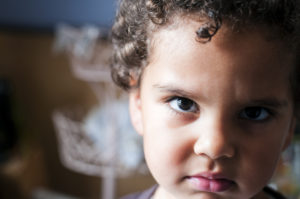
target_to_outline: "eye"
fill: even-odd
[[[181,97],[175,97],[170,100],[169,99],[169,103],[170,107],[176,111],[181,112],[189,112],[196,113],[198,110],[198,108],[195,102],[187,98]]]
[[[268,109],[261,107],[247,107],[240,113],[240,117],[243,119],[258,121],[262,121],[268,119],[270,116],[270,111]]]

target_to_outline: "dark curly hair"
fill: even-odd
[[[112,77],[116,84],[126,90],[139,87],[140,78],[144,67],[147,65],[149,36],[148,34],[171,23],[175,15],[194,15],[206,21],[196,32],[196,36],[201,43],[209,42],[218,31],[223,24],[230,25],[235,30],[239,30],[244,27],[253,25],[270,27],[279,39],[286,40],[289,48],[300,54],[299,41],[299,8],[300,0],[121,0],[118,12],[112,30],[112,40],[114,47],[114,54],[112,62]],[[300,104],[300,68],[300,57],[297,61],[298,66],[296,66],[291,79],[292,83],[292,87],[296,104]],[[135,84],[132,84],[132,79],[136,79]]]

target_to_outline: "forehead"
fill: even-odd
[[[174,85],[184,85],[188,86],[190,90],[197,90],[201,84],[210,84],[209,90],[214,85],[219,87],[219,91],[226,90],[231,87],[236,89],[235,92],[245,94],[242,90],[247,90],[251,94],[260,94],[270,90],[275,93],[274,85],[283,87],[287,90],[289,83],[289,79],[292,63],[292,55],[284,48],[282,43],[278,40],[266,40],[266,35],[263,29],[253,29],[248,31],[238,32],[233,32],[230,28],[223,26],[210,42],[204,44],[197,41],[196,33],[197,29],[201,26],[201,22],[189,19],[184,19],[177,23],[165,28],[161,29],[154,34],[149,64],[145,70],[145,74],[150,74],[146,71],[150,69],[155,77],[152,81],[163,82],[168,82]]]
[[[242,44],[241,40],[242,41],[246,40],[249,42],[243,42],[248,46],[246,47],[256,47],[253,45],[247,45],[253,43],[253,42],[261,48],[268,48],[270,47],[280,51],[280,54],[286,54],[292,51],[290,43],[288,40],[280,39],[278,35],[278,29],[276,32],[276,29],[266,25],[253,25],[249,24],[242,27],[233,25],[225,21],[216,35],[212,37],[213,43],[220,47],[231,47],[233,48]],[[148,42],[149,48],[153,50],[149,53],[152,58],[154,53],[161,47],[167,45],[170,47],[174,46],[176,48],[175,44],[179,45],[192,43],[195,45],[203,44],[203,42],[194,42],[199,39],[196,33],[201,27],[205,26],[209,22],[205,19],[202,19],[194,15],[174,15],[172,20],[166,24],[161,26],[152,26],[156,28],[151,28],[150,35],[148,32],[149,40]]]
[[[275,61],[280,61],[281,69],[290,69],[285,65],[294,65],[293,61],[295,59],[293,55],[292,50],[287,48],[287,43],[272,36],[271,29],[264,27],[256,27],[252,26],[246,27],[238,31],[234,31],[230,26],[224,24],[210,42],[204,43],[198,42],[196,31],[205,23],[190,17],[184,17],[180,18],[176,17],[170,24],[162,27],[152,33],[149,43],[149,59],[148,63],[153,63],[165,54],[170,55],[167,57],[175,57],[176,53],[183,53],[189,57],[188,55],[197,54],[192,52],[198,51],[198,54],[203,54],[209,56],[213,56],[217,57],[218,53],[225,54],[231,54],[238,58],[241,52],[240,49],[243,49],[243,53],[248,55],[246,56],[240,56],[239,62],[249,62],[253,61],[258,62],[265,62],[266,67],[270,67],[272,70],[272,62],[274,62],[274,57],[281,58]],[[192,47],[184,49],[187,46]]]

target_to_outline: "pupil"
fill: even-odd
[[[178,99],[178,106],[183,110],[189,110],[193,104],[194,103],[190,100],[186,99]]]
[[[261,109],[256,107],[252,108],[248,108],[245,110],[246,114],[249,118],[255,118],[259,117],[259,116],[261,113]]]

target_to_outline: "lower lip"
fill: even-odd
[[[192,185],[195,189],[199,191],[214,192],[223,192],[231,188],[234,184],[234,182],[230,180],[224,179],[210,179],[203,177],[188,177],[187,179]]]

